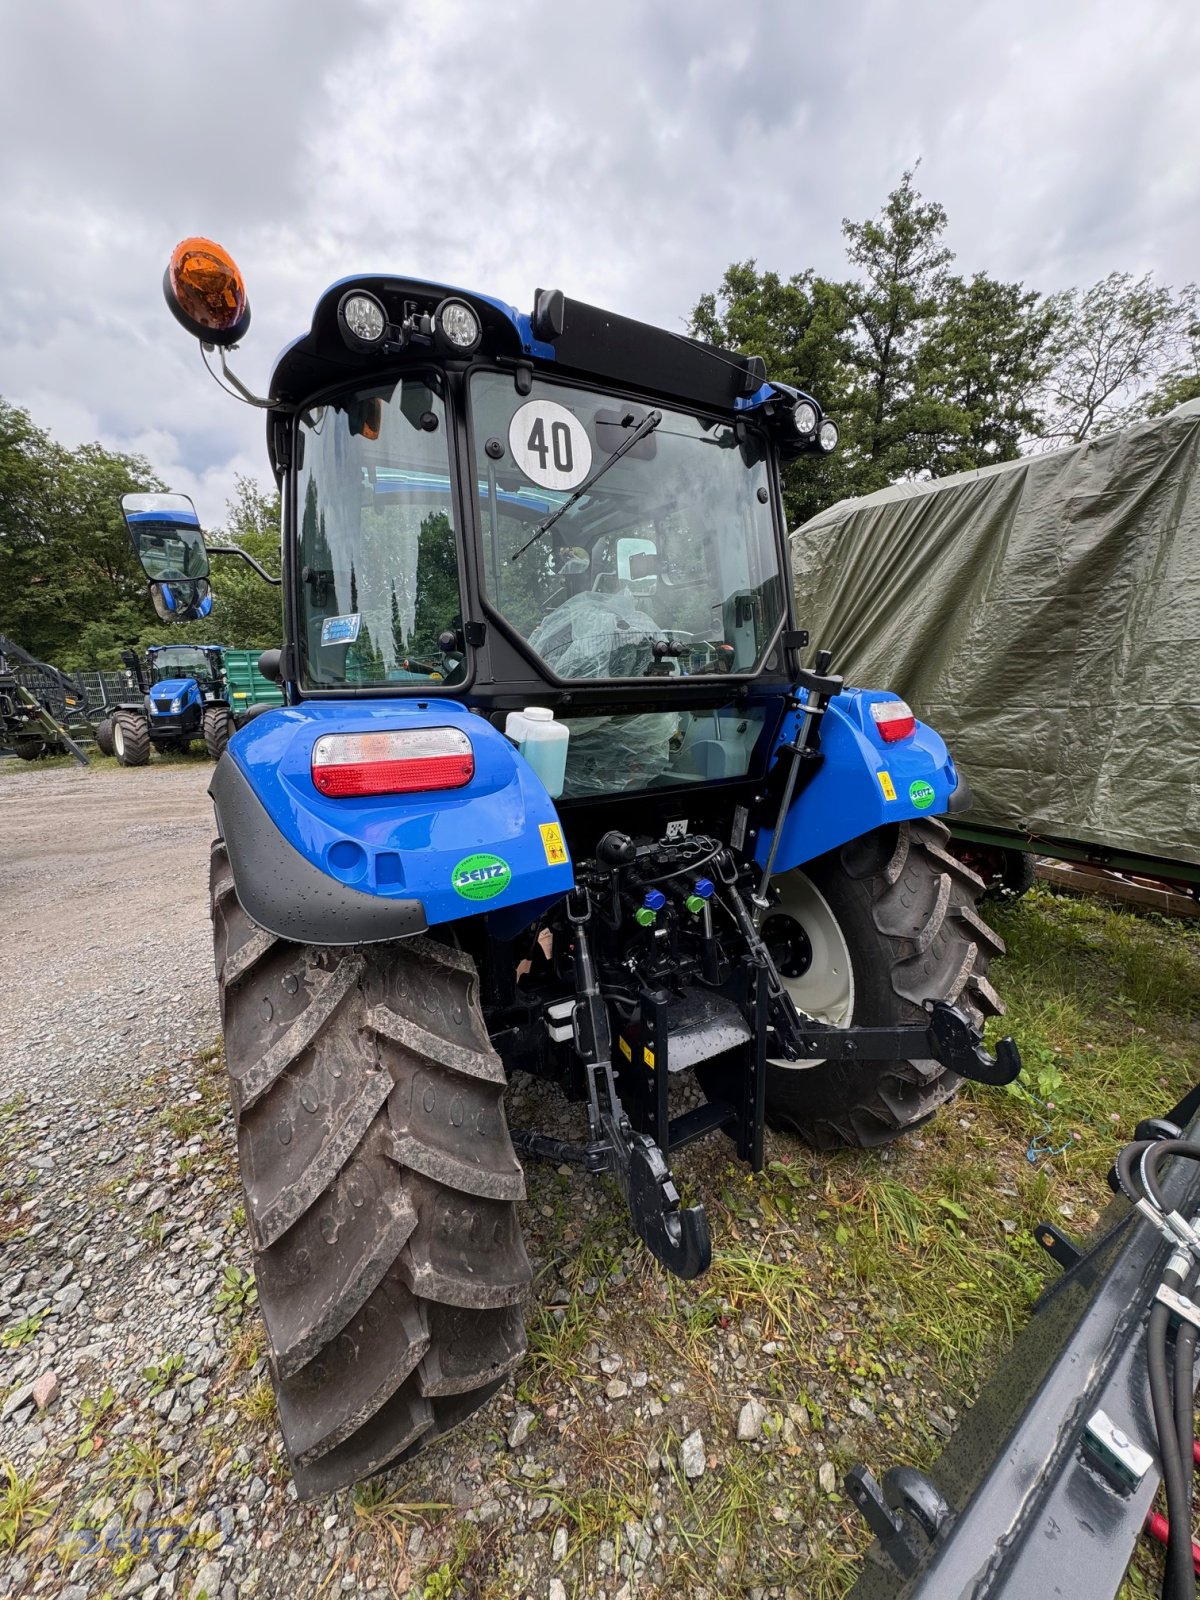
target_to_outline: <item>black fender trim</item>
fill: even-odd
[[[946,806],[946,814],[957,814],[965,812],[971,808],[973,797],[969,783],[965,775],[960,771],[957,775],[957,782],[956,786],[949,796]]]
[[[229,857],[239,902],[251,919],[272,934],[292,942],[338,946],[387,941],[424,932],[428,925],[421,900],[379,898],[341,884],[301,856],[279,831],[231,755],[225,751],[217,763],[209,789]]]

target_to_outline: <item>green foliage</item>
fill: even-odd
[[[147,1366],[142,1369],[142,1376],[149,1383],[151,1396],[157,1396],[177,1382],[181,1384],[192,1380],[195,1374],[183,1372],[184,1358],[176,1352],[167,1355],[157,1364]]]
[[[121,647],[173,642],[221,642],[237,647],[264,646],[281,641],[280,590],[267,585],[235,557],[214,558],[215,611],[205,622],[177,627],[154,620],[145,580],[132,550],[119,507],[123,494],[167,487],[145,459],[86,444],[70,452],[59,445],[22,410],[0,399],[0,629],[35,654],[68,670],[90,667],[119,668]],[[208,530],[215,543],[226,537],[241,544],[271,572],[279,569],[279,500],[242,476],[228,507],[225,529]]]
[[[1047,296],[978,271],[966,278],[953,273],[944,208],[923,198],[908,171],[874,219],[842,223],[852,277],[834,282],[805,269],[785,279],[750,260],[729,266],[718,290],[701,296],[690,315],[693,336],[766,358],[769,376],[811,391],[842,428],[842,446],[830,459],[805,458],[785,470],[785,502],[793,524],[842,497],[866,494],[899,479],[941,476],[1015,458],[1038,440],[1066,444],[1200,395],[1200,296],[1191,284],[1179,292],[1116,272],[1090,288]]]
[[[119,501],[126,491],[166,488],[143,458],[110,452],[93,443],[69,452],[54,442],[25,412],[0,400],[0,628],[36,655],[67,667],[90,665],[102,651],[117,665],[120,644],[135,637],[147,613],[146,589],[126,534]]]
[[[5,1349],[14,1350],[22,1347],[36,1336],[44,1320],[44,1314],[35,1313],[12,1324],[0,1334],[0,1343]]]
[[[220,1287],[213,1306],[219,1312],[225,1311],[234,1319],[239,1319],[245,1309],[257,1303],[258,1293],[253,1274],[231,1265],[224,1268]]]
[[[1194,284],[1178,292],[1155,284],[1151,273],[1135,280],[1130,273],[1113,272],[1085,292],[1073,289],[1054,296],[1051,305],[1060,325],[1057,359],[1048,387],[1049,422],[1045,436],[1057,443],[1076,443],[1092,434],[1123,426],[1146,414],[1156,395],[1167,402],[1157,408],[1165,411],[1200,389],[1200,348],[1197,341],[1200,294]],[[1148,403],[1147,386],[1155,386]]]

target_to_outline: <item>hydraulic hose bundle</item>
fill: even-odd
[[[1194,1445],[1194,1369],[1200,1310],[1192,1301],[1200,1280],[1200,1232],[1180,1214],[1168,1208],[1160,1186],[1162,1164],[1175,1158],[1200,1162],[1200,1144],[1177,1138],[1139,1139],[1125,1146],[1118,1156],[1114,1173],[1122,1193],[1178,1247],[1168,1262],[1151,1311],[1147,1336],[1148,1378],[1167,1503],[1166,1566],[1163,1589],[1164,1600],[1196,1600],[1196,1574],[1191,1536]],[[1173,1362],[1169,1358],[1168,1341],[1173,1315],[1178,1319]],[[1154,1535],[1161,1537],[1163,1530],[1156,1525]]]

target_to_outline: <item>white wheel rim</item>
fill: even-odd
[[[123,758],[124,754],[124,746],[123,731],[119,723],[114,723],[112,731],[112,738],[114,753],[119,758]]]
[[[849,948],[837,919],[824,896],[801,870],[792,870],[775,880],[781,898],[765,919],[764,929],[773,915],[783,914],[792,918],[805,930],[813,954],[807,970],[799,976],[782,975],[784,986],[798,1009],[819,1021],[835,1026],[848,1026],[854,1015],[854,977]],[[822,1062],[770,1058],[773,1065],[790,1070],[811,1070]]]

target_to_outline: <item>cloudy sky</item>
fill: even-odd
[[[731,260],[753,257],[778,271],[844,271],[840,221],[874,214],[905,168],[921,158],[920,188],[946,206],[960,267],[1016,277],[1044,290],[1091,282],[1113,269],[1152,270],[1173,285],[1200,277],[1200,173],[1194,118],[1200,99],[1200,7],[1178,0],[849,0],[841,6],[794,0],[618,0],[586,5],[540,0],[112,0],[0,0],[0,391],[70,446],[89,439],[146,454],[174,488],[193,494],[204,522],[218,525],[236,471],[267,477],[261,416],[220,394],[161,300],[161,270],[179,237],[204,233],[231,248],[248,279],[255,323],[236,363],[250,385],[264,388],[279,347],[304,329],[326,283],[351,272],[390,270],[478,289],[528,308],[537,283],[675,328]]]

